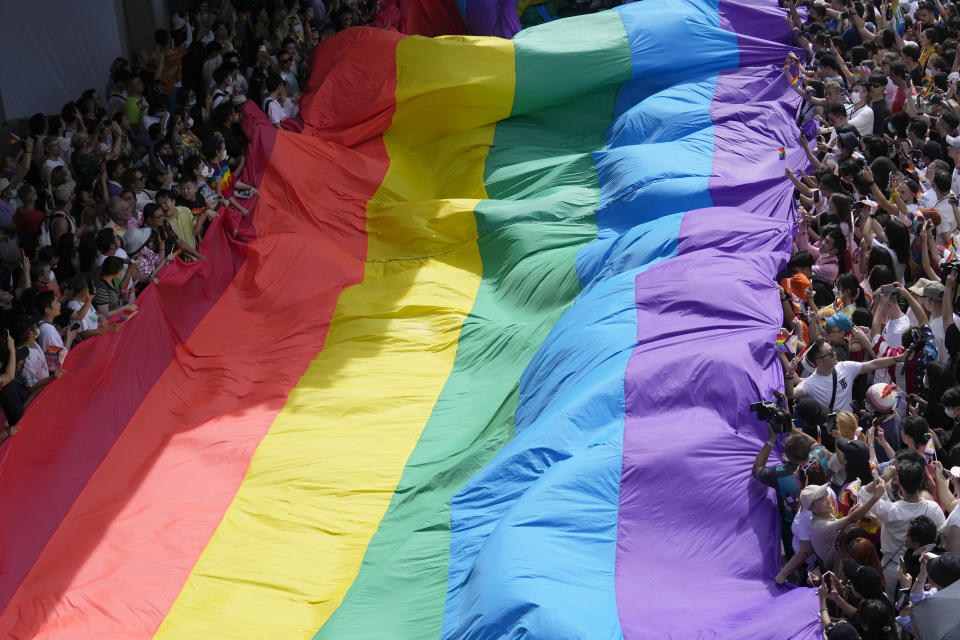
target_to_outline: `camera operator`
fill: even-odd
[[[793,555],[793,550],[791,525],[796,514],[801,488],[797,480],[795,473],[799,466],[817,462],[810,460],[811,449],[814,442],[812,438],[795,429],[785,439],[783,449],[783,460],[780,464],[765,466],[777,439],[777,433],[768,420],[768,439],[758,453],[753,464],[752,475],[763,484],[776,490],[778,509],[780,516],[781,539],[787,558]]]
[[[802,380],[792,389],[793,397],[809,396],[828,408],[830,412],[851,411],[853,380],[857,375],[890,367],[906,360],[909,354],[905,353],[896,356],[875,359],[864,363],[850,361],[838,362],[833,346],[820,337],[808,349],[804,357],[808,364],[815,367],[815,371],[808,377]]]

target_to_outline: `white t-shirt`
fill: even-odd
[[[910,320],[905,314],[887,321],[881,334],[881,339],[875,341],[874,348],[880,358],[896,355],[896,351],[903,347],[902,339],[903,333],[910,328]],[[894,383],[904,389],[905,380],[903,376],[904,363],[897,363],[895,367],[896,380],[891,380],[888,368],[877,370],[874,374],[874,383]]]
[[[938,315],[931,319],[928,324],[936,340],[938,352],[938,363],[949,363],[949,354],[945,346],[945,330],[942,316]],[[953,320],[955,325],[960,327],[960,316],[953,314]]]
[[[851,411],[851,406],[854,378],[861,372],[862,364],[858,362],[844,361],[836,364],[834,368],[837,374],[836,396],[832,411]],[[833,374],[821,375],[815,372],[808,377],[804,379],[797,385],[797,389],[801,390],[803,394],[816,400],[829,410],[830,400],[833,393]]]
[[[62,351],[57,354],[58,362],[62,364],[63,360],[66,356],[65,346],[59,333],[53,325],[42,320],[39,324],[39,334],[37,340],[38,344],[44,349],[44,357],[47,357],[45,349],[51,346],[60,348]],[[51,364],[48,360],[48,371]],[[59,365],[54,365],[54,368],[59,368]]]
[[[791,528],[793,535],[793,541],[792,545],[795,553],[799,550],[799,543],[803,541],[811,541],[811,523],[813,515],[811,511],[800,507],[795,516]],[[837,499],[834,490],[828,487],[827,492],[831,497],[831,502],[836,503]]]
[[[45,356],[43,350],[36,342],[30,349],[23,368],[23,374],[24,380],[28,388],[32,387],[40,380],[47,378],[50,374]]]
[[[86,315],[80,319],[80,331],[87,331],[99,329],[99,317],[93,304],[91,304]],[[65,304],[69,310],[75,313],[79,311],[83,308],[83,303],[78,300],[72,299]]]
[[[832,570],[836,562],[836,538],[839,531],[839,520],[834,518],[824,518],[815,516],[811,518],[810,531],[810,541],[817,555],[828,570]]]
[[[287,117],[286,116],[283,108],[278,100],[270,97],[269,97],[264,100],[265,111],[270,120],[271,124],[277,124]]]
[[[928,208],[933,207],[937,200],[937,196],[932,187],[924,183],[921,187],[923,191],[922,192],[917,199],[917,203],[919,207]]]
[[[949,202],[949,194],[938,200],[932,207],[938,211],[942,219],[941,223],[937,227],[937,234],[945,233],[952,234],[957,228],[955,217],[953,213],[952,205]]]
[[[889,347],[893,349],[898,349],[902,348],[902,336],[910,327],[910,320],[905,314],[898,317],[890,319],[884,327],[882,334],[884,340]]]
[[[852,111],[848,118],[849,124],[855,127],[861,136],[871,135],[873,131],[874,121],[874,113],[868,102],[860,108]]]
[[[44,349],[49,346],[63,348],[64,344],[59,333],[53,325],[47,322],[41,321],[39,324],[39,334],[37,340],[38,344]]]
[[[874,506],[870,512],[882,522],[881,533],[881,553],[886,558],[901,551],[910,522],[915,517],[924,515],[930,518],[938,528],[944,523],[945,519],[943,512],[939,505],[929,499],[923,499],[919,502],[914,503],[903,500],[891,502],[885,494]]]

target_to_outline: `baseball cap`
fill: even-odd
[[[943,299],[945,290],[944,285],[939,282],[933,281],[925,285],[923,291],[923,296],[935,300],[939,301]]]
[[[844,313],[837,313],[825,319],[826,326],[838,328],[846,332],[850,332],[853,326],[852,321],[848,315]]]
[[[811,504],[815,501],[827,495],[828,485],[824,484],[822,485],[809,485],[802,490],[799,497],[800,505],[805,509],[809,509]]]

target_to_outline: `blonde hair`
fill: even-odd
[[[837,412],[837,427],[841,433],[841,437],[849,439],[854,439],[856,431],[859,425],[855,415],[849,412],[843,411]],[[866,439],[862,432],[857,439],[865,441]]]

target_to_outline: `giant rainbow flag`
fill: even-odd
[[[123,330],[82,344],[67,358],[64,375],[30,409],[0,468],[0,638],[318,639],[543,638],[817,638],[817,599],[811,590],[779,588],[777,516],[773,495],[750,477],[750,466],[766,432],[746,408],[778,383],[774,341],[780,321],[773,277],[789,252],[794,215],[779,146],[797,163],[796,99],[779,69],[788,47],[784,17],[773,1],[651,0],[523,31],[514,40],[468,37],[428,39],[369,29],[352,29],[320,45],[303,104],[303,131],[276,131],[249,105],[244,122],[252,141],[244,177],[262,190],[242,243],[218,222],[203,241],[207,261],[167,268]]]

